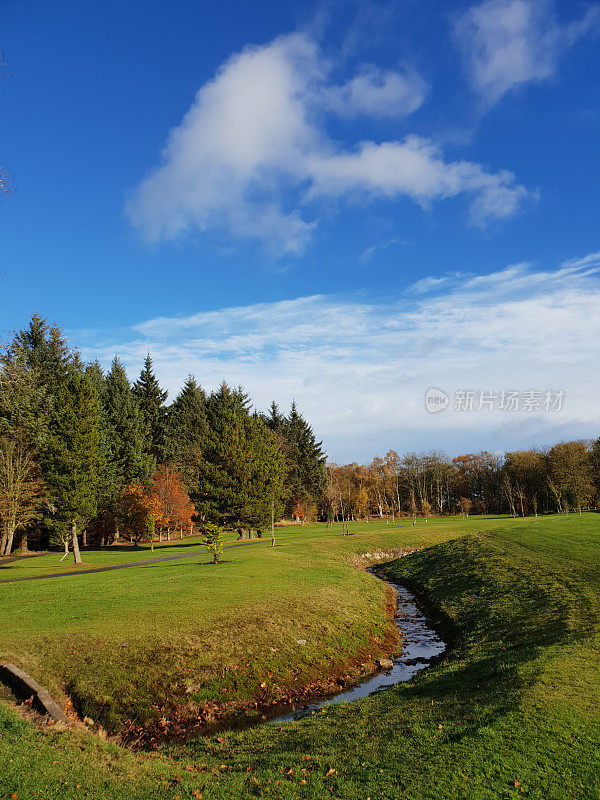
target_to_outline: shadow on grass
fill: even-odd
[[[143,552],[152,553],[149,545],[145,544],[141,545],[127,544],[122,545],[118,544],[112,544],[104,547],[87,547],[82,549],[86,552],[98,552],[102,553],[107,552]],[[167,548],[172,549],[182,549],[199,546],[199,541],[173,540],[155,544],[154,552]]]
[[[226,564],[234,563],[233,560],[221,560],[217,563],[212,561],[200,562],[190,562],[188,561],[184,562],[164,563],[160,564],[146,565],[150,568],[159,567],[165,568],[169,568],[185,566],[218,566]]]

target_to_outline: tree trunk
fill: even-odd
[[[87,547],[87,530],[84,528],[82,531],[82,539],[81,541],[82,547]]]
[[[159,542],[162,542],[162,530],[159,530]]]
[[[10,555],[12,551],[13,542],[14,536],[15,526],[12,522],[8,524],[8,537],[4,553],[4,555]]]
[[[180,537],[179,535],[180,540],[183,539],[183,528],[181,525],[179,529]]]
[[[72,520],[71,532],[72,530],[72,543],[74,559],[74,563],[78,564],[82,563],[77,535],[77,529],[76,522]]]
[[[190,531],[189,533],[190,537],[193,536],[193,524],[190,524]]]
[[[274,493],[272,493],[271,512],[271,531],[272,547],[276,546],[275,545],[275,536],[274,519],[275,515],[274,504]]]
[[[21,540],[21,552],[23,555],[28,553],[28,534],[26,530],[25,530],[22,535]]]
[[[8,538],[6,528],[4,528],[0,542],[0,556],[6,555],[5,554],[5,549],[7,544],[7,540]]]
[[[169,527],[167,530],[167,540],[169,541],[171,540],[170,529]]]

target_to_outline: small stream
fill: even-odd
[[[242,716],[236,719],[221,720],[195,727],[177,735],[168,737],[171,742],[182,742],[195,737],[248,729],[257,725],[280,724],[299,719],[319,711],[327,706],[359,700],[398,683],[409,681],[416,674],[426,668],[446,650],[446,645],[432,629],[428,627],[425,615],[419,610],[415,596],[407,588],[385,579],[386,583],[397,591],[397,605],[395,620],[402,642],[402,652],[393,662],[393,668],[386,670],[382,670],[354,687],[332,695],[322,696],[310,704],[293,707],[288,704],[266,710],[261,720]]]
[[[359,700],[396,684],[410,680],[413,676],[427,667],[446,650],[446,645],[432,629],[428,627],[425,615],[419,610],[415,596],[408,589],[391,581],[385,580],[398,594],[395,620],[402,639],[402,652],[393,662],[393,668],[378,673],[352,688],[313,704],[295,709],[291,712],[269,719],[269,723],[281,723],[299,719],[315,712],[327,706]]]

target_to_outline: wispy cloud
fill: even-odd
[[[412,69],[382,71],[374,65],[359,65],[357,74],[342,86],[332,82],[331,67],[313,38],[297,32],[258,47],[249,47],[229,59],[218,71],[214,79],[202,86],[180,125],[171,130],[161,164],[140,183],[127,204],[127,212],[134,226],[150,241],[173,240],[195,230],[221,229],[238,238],[259,240],[274,256],[302,254],[318,225],[322,200],[360,198],[366,201],[407,197],[426,207],[439,200],[465,195],[471,198],[471,220],[476,224],[513,215],[529,194],[509,171],[490,172],[475,162],[446,160],[441,148],[426,138],[412,135],[398,141],[358,141],[348,148],[331,138],[327,130],[328,115],[383,117],[405,115],[419,108],[427,92],[423,79]]]
[[[386,240],[379,241],[365,249],[361,254],[359,260],[362,265],[368,264],[376,254],[386,250],[396,245],[400,245],[402,246],[410,244],[409,239],[401,239],[394,237]]]
[[[472,7],[456,21],[454,31],[456,39],[463,54],[468,78],[485,108],[493,105],[512,89],[527,83],[544,81],[555,75],[562,55],[600,22],[600,6],[592,3],[582,18],[563,25],[557,19],[553,0],[486,0],[480,4]]]
[[[321,295],[148,320],[104,343],[88,334],[77,334],[83,354],[109,363],[116,348],[134,378],[148,349],[153,354],[158,374],[173,396],[190,371],[210,390],[224,380],[247,387],[258,408],[266,408],[273,398],[285,407],[295,397],[334,456],[340,459],[365,459],[387,447],[408,448],[445,447],[455,452],[478,447],[493,449],[600,433],[598,418],[600,339],[600,252],[550,270],[526,264],[513,265],[485,276],[453,275],[420,281],[403,295],[387,302]],[[450,411],[434,416],[426,413],[422,399],[428,386],[440,386],[450,393],[460,389],[563,389],[567,395],[565,411],[551,415],[463,414]]]

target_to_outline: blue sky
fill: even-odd
[[[173,394],[190,370],[211,389],[221,378],[246,385],[261,408],[273,397],[285,406],[295,396],[336,460],[364,460],[386,449],[502,449],[598,434],[598,369],[600,94],[600,8],[597,3],[532,0],[308,4],[220,2],[37,2],[5,0],[0,5],[0,44],[11,76],[1,80],[0,165],[9,173],[15,195],[0,202],[0,327],[6,331],[24,325],[34,308],[63,326],[85,355],[108,363],[118,349],[133,378],[147,349],[152,350],[159,375]],[[463,390],[564,390],[566,401],[560,413],[454,412],[427,414],[422,397],[430,385],[452,393]]]

